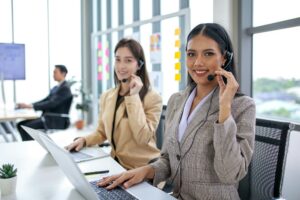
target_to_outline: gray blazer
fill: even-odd
[[[156,162],[151,164],[155,168],[154,185],[167,179],[174,182],[174,196],[180,199],[202,199],[200,200],[240,199],[237,190],[238,182],[245,176],[253,153],[255,133],[255,102],[249,97],[245,96],[235,97],[232,104],[232,115],[222,124],[217,123],[219,111],[219,87],[214,92],[198,111],[188,126],[180,143],[177,139],[179,123],[182,115],[185,103],[189,95],[193,88],[189,86],[186,90],[172,95],[168,103],[166,116],[164,142],[160,158]]]

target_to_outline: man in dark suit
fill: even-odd
[[[52,88],[49,95],[47,97],[40,101],[30,104],[21,103],[17,104],[17,108],[25,108],[37,110],[41,110],[43,113],[41,117],[36,119],[30,120],[25,120],[18,123],[17,126],[18,130],[20,133],[23,141],[32,140],[32,138],[22,129],[21,125],[27,126],[32,128],[39,129],[51,128],[56,129],[62,129],[66,128],[69,124],[69,118],[59,118],[55,117],[54,112],[57,116],[57,114],[68,114],[70,106],[72,99],[72,94],[69,85],[65,80],[67,73],[67,68],[63,65],[55,65],[55,70],[54,68],[53,74],[54,80],[58,82],[58,85]]]

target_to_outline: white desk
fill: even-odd
[[[15,195],[7,196],[2,196],[2,200],[70,200],[80,200],[84,199],[74,188],[60,169],[50,154],[48,154],[36,141],[27,141],[29,142],[5,143],[0,144],[0,166],[4,163],[13,163],[18,169],[17,176],[17,190]],[[104,176],[111,174],[115,174],[124,171],[122,167],[110,157],[106,157],[90,161],[79,163],[79,167],[83,172],[109,169],[109,174],[105,174]],[[90,131],[87,131],[79,135],[69,131],[65,132],[61,131],[58,133],[51,134],[51,136],[58,145],[67,144],[72,141],[75,136],[80,136]]]
[[[49,200],[72,199],[79,200],[84,199],[74,188],[57,165],[52,156],[45,151],[36,141],[29,141],[28,142],[10,143],[4,143],[0,144],[0,150],[1,154],[0,161],[0,165],[7,162],[12,163],[18,168],[17,176],[17,188],[16,195],[10,196],[2,196],[2,200],[9,200],[13,199],[22,200],[45,199]],[[80,163],[79,166],[82,171],[92,171],[109,169],[111,173],[118,173],[124,169],[116,163],[110,156],[102,159],[98,159],[86,162]],[[61,134],[68,134],[60,132],[60,133],[50,135],[52,136],[58,144],[68,144],[75,136],[70,134],[66,135]],[[61,140],[62,138],[66,138],[65,141]]]
[[[0,112],[0,122],[4,124],[8,130],[12,135],[13,142],[14,141],[18,141],[19,135],[17,131],[18,130],[15,130],[11,124],[11,122],[15,122],[18,119],[34,119],[39,117],[40,115],[33,110],[23,109],[19,110],[9,109],[1,109]],[[0,134],[5,138],[3,139],[7,142],[9,142],[9,140],[7,136],[7,133],[4,128],[0,125]]]

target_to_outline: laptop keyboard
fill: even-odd
[[[97,194],[99,198],[99,199],[108,200],[139,200],[133,196],[125,190],[119,186],[114,189],[110,190],[106,190],[105,188],[97,186],[97,181],[92,181],[90,183],[92,187]]]

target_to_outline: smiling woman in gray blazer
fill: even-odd
[[[239,85],[236,80],[236,69],[232,44],[228,35],[224,28],[214,23],[197,25],[188,35],[186,50],[186,61],[189,77],[189,83],[185,90],[172,95],[168,103],[165,125],[164,143],[160,158],[152,164],[102,179],[98,184],[110,189],[120,184],[127,188],[146,179],[154,179],[154,184],[169,179],[174,185],[173,195],[180,199],[205,199],[209,200],[230,199],[239,199],[237,188],[238,182],[246,175],[253,152],[255,132],[255,105],[253,100],[238,91]]]

